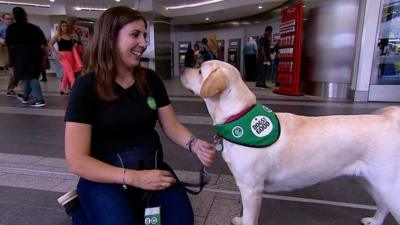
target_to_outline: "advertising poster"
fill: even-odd
[[[274,90],[274,93],[299,96],[303,94],[300,89],[301,54],[302,48],[303,22],[303,3],[301,2],[282,10],[282,17],[280,26],[278,59],[279,57],[277,80],[279,84],[279,88]]]

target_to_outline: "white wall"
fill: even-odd
[[[47,40],[49,40],[51,32],[52,26],[52,24],[50,24],[50,20],[49,16],[35,15],[28,15],[28,19],[30,23],[34,24],[40,27],[44,33]]]

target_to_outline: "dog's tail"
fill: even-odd
[[[375,110],[374,114],[378,114],[382,115],[386,117],[392,121],[396,123],[400,126],[400,107],[394,106],[390,106],[376,111]]]

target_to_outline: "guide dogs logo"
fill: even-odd
[[[264,137],[271,133],[271,132],[273,129],[272,121],[267,117],[265,116],[257,116],[253,118],[251,122],[251,130],[254,135],[258,137]]]
[[[150,218],[145,218],[145,225],[154,225],[158,224],[158,220],[157,217],[152,217]]]
[[[243,134],[243,128],[239,126],[235,126],[232,130],[232,135],[236,138],[240,138]]]

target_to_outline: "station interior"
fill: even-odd
[[[112,7],[122,5],[141,11],[147,21],[147,48],[140,60],[141,66],[156,72],[162,80],[179,121],[198,137],[211,143],[216,133],[212,119],[203,100],[185,88],[180,79],[186,68],[185,59],[189,46],[201,45],[202,39],[216,40],[215,60],[223,61],[236,68],[247,87],[256,97],[258,102],[279,113],[291,113],[304,116],[357,115],[370,114],[386,106],[400,106],[400,0],[212,0],[19,0],[0,1],[0,15],[12,12],[14,7],[22,7],[27,12],[28,22],[38,26],[43,32],[48,42],[57,33],[56,29],[61,20],[74,21],[78,27],[83,48],[82,61],[87,64],[86,55],[91,45],[91,40],[99,18],[104,11]],[[38,78],[45,101],[45,107],[32,107],[23,103],[14,95],[8,96],[9,67],[3,66],[0,71],[0,225],[67,225],[73,222],[58,202],[57,198],[76,188],[79,177],[69,170],[65,157],[65,123],[64,118],[71,94],[60,94],[60,86],[63,75],[63,70],[53,52],[48,50],[49,67],[45,71],[46,79]],[[364,190],[356,176],[342,176],[299,189],[282,192],[263,192],[259,225],[303,225],[360,224],[361,218],[373,216],[377,207],[370,195]],[[211,179],[199,195],[189,195],[193,209],[195,225],[230,225],[232,218],[241,214],[241,195],[231,171],[218,151],[213,165],[206,169]],[[198,159],[186,149],[176,145],[164,133],[158,123],[156,128],[162,143],[165,161],[171,166],[182,181],[197,183],[203,166]],[[256,85],[257,67],[255,62],[249,66],[244,49],[250,38],[258,45],[267,26],[272,28],[270,43],[271,59],[263,87]],[[400,224],[390,213],[382,225]],[[13,88],[16,93],[23,93],[23,84]]]

